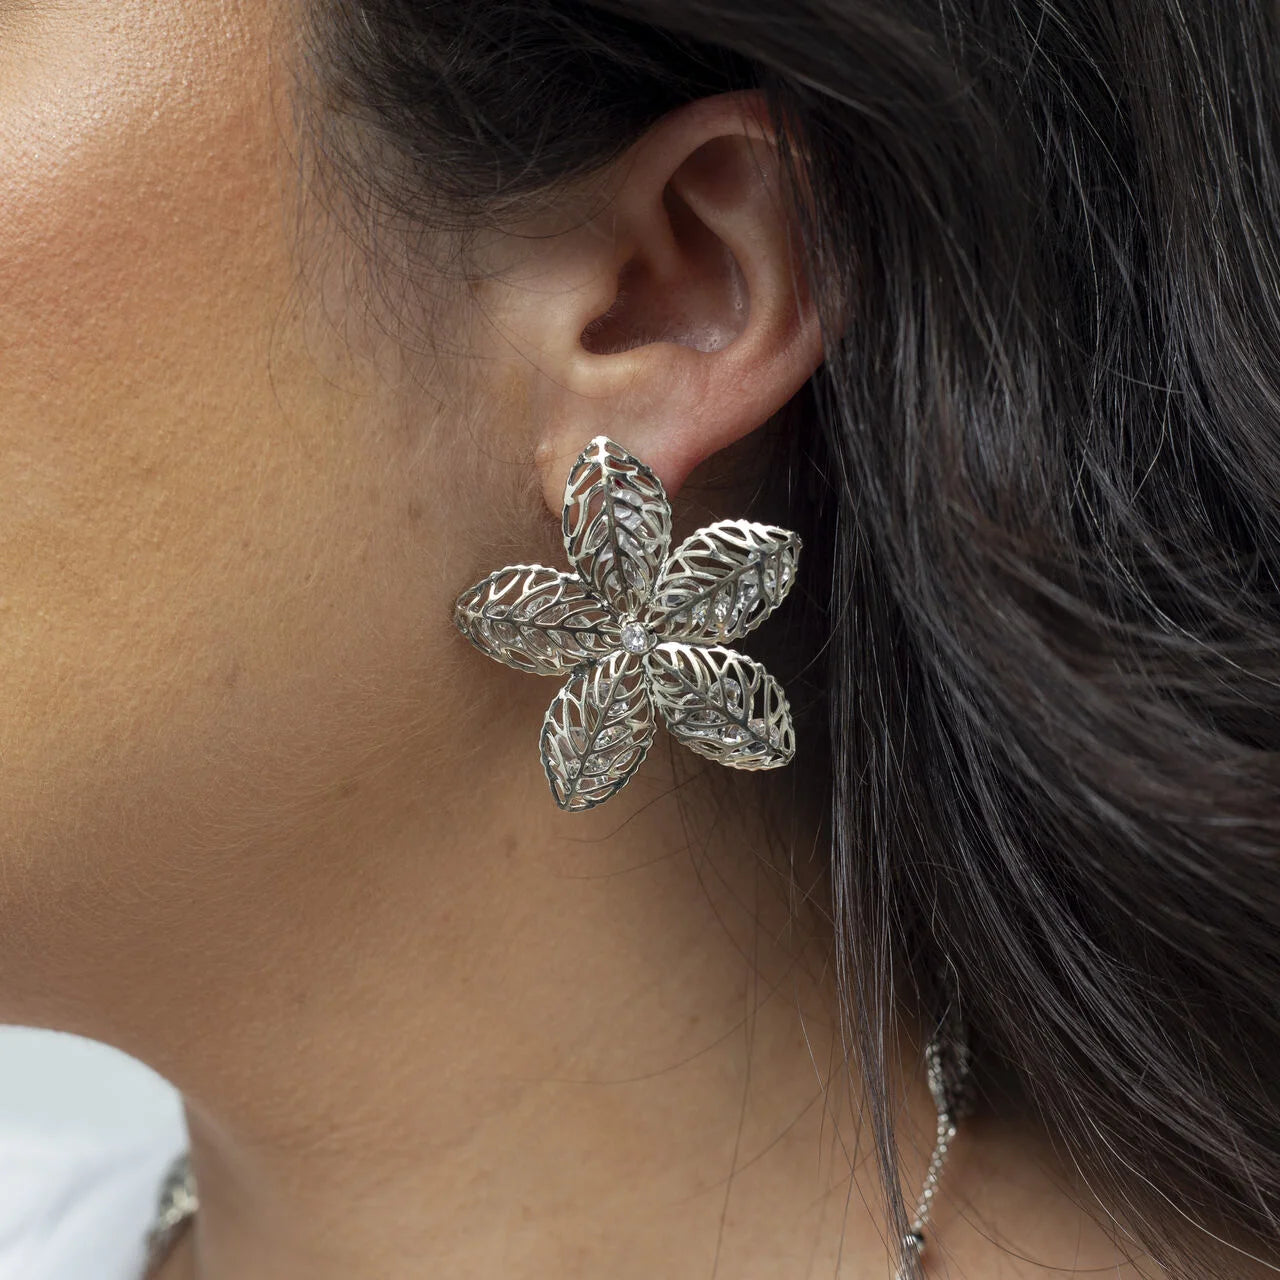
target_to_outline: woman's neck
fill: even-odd
[[[227,925],[187,950],[197,966],[149,1058],[184,1091],[201,1206],[194,1228],[161,1271],[162,1280],[418,1280],[422,1277],[721,1277],[730,1280],[889,1275],[875,1163],[859,1134],[860,1084],[839,1046],[825,939],[791,901],[749,814],[750,778],[731,778],[717,799],[672,786],[669,761],[654,762],[615,803],[586,815],[556,814],[535,774],[502,761],[503,794],[442,808],[390,770],[364,778],[343,812],[308,848],[264,860],[208,911]],[[934,1123],[930,1099],[918,1072],[897,1099],[911,1179],[922,1172]],[[1038,1213],[1029,1236],[1000,1216],[1007,1238],[1033,1247],[1052,1233],[1051,1191],[1030,1195],[1022,1159],[989,1172]],[[963,1248],[966,1229],[945,1205],[936,1213],[940,1247]],[[973,1190],[962,1136],[948,1185]],[[1080,1214],[1068,1214],[1072,1248],[1059,1266],[1076,1256]],[[276,877],[304,864],[308,873],[283,885]]]
[[[754,855],[738,792],[726,792],[727,810],[699,813],[652,767],[615,804],[587,815],[562,815],[512,767],[505,795],[453,817],[412,805],[394,818],[372,782],[345,849],[317,849],[293,924],[268,939],[248,903],[236,908],[242,947],[258,947],[261,961],[215,992],[188,1028],[190,1057],[167,1068],[185,1095],[201,1206],[193,1241],[170,1262],[202,1280],[314,1280],[361,1275],[659,1276],[706,1275],[718,1255],[722,1276],[789,1274],[800,1258],[826,1259],[844,1211],[853,1130],[833,1030],[820,941],[790,924],[785,882]],[[228,962],[237,944],[226,939],[211,964]]]

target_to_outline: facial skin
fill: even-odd
[[[286,5],[220,0],[0,1],[0,806],[0,1018],[92,1034],[140,1056],[185,1092],[202,1203],[197,1229],[165,1267],[165,1280],[468,1276],[771,1277],[834,1275],[835,1257],[884,1268],[872,1169],[847,1170],[857,1126],[842,1084],[821,940],[790,919],[783,882],[759,860],[753,803],[787,788],[731,776],[712,794],[685,757],[677,790],[665,741],[618,799],[586,816],[555,812],[536,757],[537,727],[555,684],[504,670],[469,650],[449,623],[454,595],[491,569],[517,561],[562,564],[554,528],[568,462],[602,430],[656,466],[689,524],[704,523],[712,499],[684,489],[692,469],[743,440],[791,396],[821,358],[813,319],[796,295],[768,139],[744,102],[701,103],[662,123],[617,169],[608,214],[553,239],[491,238],[485,286],[454,290],[447,345],[420,357],[396,342],[343,271],[342,236],[297,174],[306,142],[292,131],[296,16]],[[1112,1246],[1056,1191],[1025,1138],[992,1129],[957,1155],[952,1186],[984,1188],[969,1205],[943,1204],[937,1218],[956,1275],[1048,1275],[991,1250],[990,1231],[1050,1264],[1108,1265]],[[917,1080],[901,1098],[907,1146],[932,1130],[928,1098]],[[583,327],[610,310],[626,265],[639,285],[600,343],[583,345]],[[803,882],[814,831],[803,813],[788,821]],[[663,211],[668,188],[691,214],[679,227]]]

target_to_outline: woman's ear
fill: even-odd
[[[545,237],[487,308],[499,329],[544,377],[535,395],[536,455],[547,506],[558,516],[568,467],[593,436],[607,435],[652,467],[672,495],[697,464],[760,426],[798,391],[822,359],[819,325],[805,282],[783,183],[782,165],[758,95],[745,92],[699,100],[664,117],[611,167],[606,203],[570,230]]]

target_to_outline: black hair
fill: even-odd
[[[345,175],[380,207],[424,224],[490,219],[598,170],[668,110],[704,95],[751,88],[764,93],[796,176],[795,213],[828,343],[824,365],[797,402],[770,516],[807,535],[806,652],[821,654],[829,770],[831,905],[847,1021],[880,1102],[870,1118],[894,1222],[904,1225],[882,1029],[905,1009],[930,1010],[940,969],[952,972],[988,1086],[1041,1122],[1138,1243],[1176,1276],[1230,1277],[1242,1263],[1213,1240],[1274,1259],[1280,1220],[1280,19],[1272,0],[605,0],[311,0],[328,104],[373,143]]]

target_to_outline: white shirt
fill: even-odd
[[[119,1142],[74,1135],[0,1130],[0,1280],[139,1280],[145,1262],[144,1238],[154,1216],[160,1184],[171,1159],[185,1146],[185,1134],[168,1126]]]

